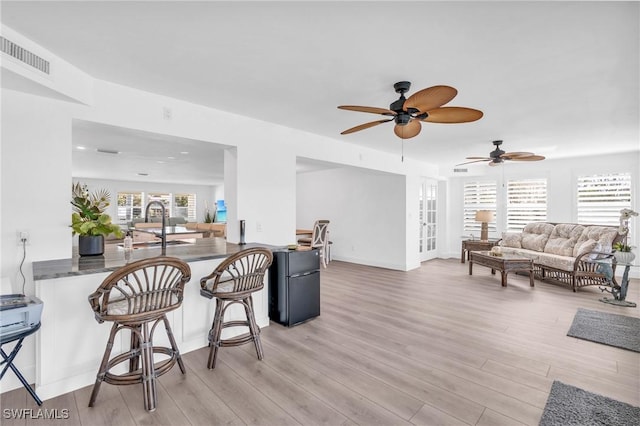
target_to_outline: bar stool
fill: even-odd
[[[167,312],[177,309],[182,304],[184,287],[191,277],[190,266],[178,258],[160,256],[133,262],[109,275],[95,292],[89,296],[89,302],[95,314],[96,321],[100,323],[107,321],[113,322],[112,328],[89,402],[89,407],[93,406],[103,381],[115,385],[126,385],[142,383],[144,406],[147,411],[154,411],[157,403],[156,386],[156,378],[169,371],[177,362],[183,375],[186,372],[168,320],[166,316]],[[128,329],[131,333],[130,349],[110,359],[116,333]],[[171,347],[153,346],[153,335],[157,326],[163,322]],[[129,371],[121,375],[111,372],[112,368],[129,360]],[[162,354],[169,357],[156,362],[153,354]]]
[[[263,351],[260,339],[260,328],[257,326],[253,309],[252,293],[264,288],[264,275],[274,259],[271,251],[265,248],[251,248],[239,252],[229,257],[224,261],[209,275],[200,280],[201,289],[200,294],[209,299],[216,298],[216,306],[212,326],[209,332],[209,340],[210,352],[207,367],[211,369],[215,368],[218,350],[221,346],[237,346],[253,341],[255,346],[258,359],[263,360]],[[228,321],[224,323],[224,317],[227,307],[237,303],[243,305],[247,320]],[[229,327],[242,327],[249,327],[249,333],[237,337],[221,340],[222,329]]]
[[[321,257],[322,263],[325,268],[330,260],[329,252],[328,231],[329,220],[317,220],[314,224],[311,237],[301,238],[298,239],[298,244],[302,246],[307,246],[318,249]]]

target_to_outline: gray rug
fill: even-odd
[[[636,352],[640,352],[640,318],[631,317],[620,315],[588,310],[579,308],[575,316],[572,324],[567,334],[569,336],[630,350]]]
[[[627,426],[640,424],[640,408],[603,396],[598,395],[554,380],[539,426]]]

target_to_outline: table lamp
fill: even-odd
[[[487,210],[478,210],[475,215],[475,220],[482,223],[481,228],[481,232],[480,241],[488,241],[488,222],[494,221],[494,215],[493,211]]]

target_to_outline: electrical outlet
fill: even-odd
[[[18,231],[17,234],[17,245],[21,246],[24,244],[28,245],[30,244],[29,235],[28,231]]]
[[[261,222],[256,222],[256,232],[262,232],[262,226]]]

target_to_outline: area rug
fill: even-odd
[[[637,425],[640,418],[640,408],[603,396],[592,393],[554,380],[539,426],[622,426]]]
[[[567,334],[569,336],[604,344],[637,352],[640,352],[640,318],[631,317],[620,315],[588,310],[579,308],[575,316],[572,324]]]

